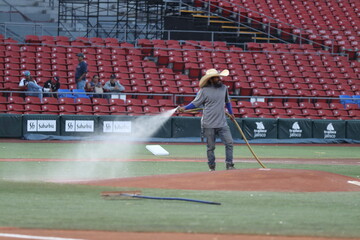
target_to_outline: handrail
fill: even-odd
[[[291,52],[285,51],[286,52],[276,51],[260,51],[262,50],[257,51],[251,50],[253,51],[246,50],[244,49],[240,51],[234,50],[212,49],[208,48],[205,46],[198,44],[189,43],[194,46],[198,47],[200,48],[195,51],[210,51],[214,52],[235,53],[261,53],[272,54],[270,53],[279,54],[292,54],[295,52]],[[40,46],[55,47],[79,47],[84,49],[89,48],[97,47],[98,48],[107,48],[110,46],[103,45],[99,45],[83,46],[79,46],[57,45],[47,44],[43,44]],[[143,49],[164,50],[177,50],[182,51],[185,49],[183,48],[169,48],[153,47],[147,48],[149,47],[141,47],[137,46],[137,42],[133,47],[126,46],[126,49]],[[324,55],[337,56],[341,56],[344,54],[339,53],[321,52],[318,51],[312,54],[317,55]],[[38,44],[28,43],[26,43],[26,46],[39,46]],[[118,46],[111,46],[111,48],[120,49],[124,49],[124,47]],[[21,43],[11,43],[11,45],[15,45],[22,46],[25,44]],[[309,54],[309,52],[296,52],[296,54]],[[176,30],[176,32],[181,32],[181,30]],[[185,41],[188,45],[187,40],[183,40],[184,43]],[[178,41],[181,43],[182,41]]]
[[[138,96],[153,96],[174,97],[174,103],[178,103],[177,99],[183,97],[196,97],[196,94],[169,94],[163,93],[165,94],[147,93],[140,93],[118,92],[106,92],[102,93],[86,92],[75,92],[69,91],[71,92],[53,92],[55,93],[50,92],[44,94],[49,94],[58,95],[65,94],[80,95],[78,94],[85,95],[95,95],[93,94],[102,95],[115,95]],[[339,100],[339,97],[316,97],[286,96],[265,96],[257,95],[241,96],[231,95],[230,98],[238,100],[245,99],[280,99],[287,100],[291,99],[304,100],[308,100],[309,102],[312,100]],[[10,98],[14,93],[16,94],[20,93],[21,94],[26,94],[30,93],[39,94],[39,92],[23,91],[0,90],[0,93],[4,93],[9,94]],[[347,98],[345,97],[341,99],[348,100],[353,100],[353,98]]]

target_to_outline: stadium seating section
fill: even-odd
[[[299,37],[308,38],[323,45],[330,47],[335,47],[335,52],[345,52],[352,54],[360,49],[360,1],[356,0],[349,0],[343,1],[339,0],[317,1],[305,1],[289,0],[285,1],[277,0],[212,0],[207,1],[199,0],[194,0],[194,6],[201,8],[205,8],[206,4],[210,3],[210,11],[218,13],[228,19],[232,18],[237,21],[246,21],[250,20],[255,28],[260,24],[269,24],[280,31],[283,39],[292,38],[288,33],[293,34]]]
[[[308,44],[248,43],[246,52],[240,47],[229,46],[224,42],[157,40],[139,39],[136,44],[123,43],[111,38],[78,38],[70,41],[67,37],[37,36],[28,36],[26,44],[19,44],[11,39],[4,39],[1,35],[0,40],[0,91],[5,91],[0,94],[0,113],[27,114],[40,114],[123,115],[147,115],[156,114],[175,107],[179,104],[185,104],[191,101],[199,90],[198,80],[208,68],[230,69],[230,76],[222,78],[232,96],[234,113],[238,117],[289,118],[333,119],[360,119],[360,62],[348,60],[345,56],[331,55],[328,51],[317,49]],[[91,98],[82,92],[77,92],[73,76],[77,62],[76,52],[84,52],[89,68],[88,79],[97,73],[104,84],[113,72],[125,87],[126,101],[119,99]],[[25,97],[23,93],[9,92],[19,90],[18,83],[24,70],[30,70],[41,85],[53,76],[59,76],[61,84],[61,89],[56,97],[45,97],[42,102],[36,97]],[[188,113],[181,116],[199,116],[199,113]]]

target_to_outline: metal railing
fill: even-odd
[[[88,92],[44,92],[22,91],[0,90],[0,94],[3,96],[12,97],[12,96],[21,94],[25,97],[30,94],[46,94],[58,98],[67,97],[61,95],[73,95],[69,98],[82,98],[76,95],[87,95],[85,96],[99,95],[107,99],[111,99],[111,95],[123,95],[127,98],[140,98],[145,96],[149,99],[158,97],[162,97],[165,99],[172,99],[174,104],[178,104],[182,102],[181,98],[188,97],[196,97],[196,94],[192,94],[164,93],[148,93],[122,92],[106,92],[102,93]],[[259,102],[267,101],[272,102],[270,101],[281,99],[283,103],[289,100],[297,100],[297,102],[305,102],[303,101],[312,102],[316,102],[326,100],[326,102],[338,101],[341,99],[338,97],[331,97],[295,96],[278,96],[274,95],[270,96],[266,95],[255,95],[243,96],[231,95],[230,99],[239,101],[239,100]],[[342,97],[341,100],[354,100],[354,98],[350,97]]]

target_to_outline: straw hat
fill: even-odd
[[[200,79],[199,86],[201,88],[205,86],[210,78],[215,77],[227,76],[229,75],[229,71],[226,69],[221,72],[219,72],[215,69],[211,69],[207,70],[205,75]]]

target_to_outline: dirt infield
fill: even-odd
[[[359,179],[332,173],[320,171],[293,169],[242,169],[227,171],[203,172],[149,176],[101,180],[94,181],[80,182],[82,184],[103,186],[146,188],[177,189],[196,190],[215,190],[238,191],[262,191],[285,192],[315,192],[360,191],[360,186],[355,183],[360,184]]]
[[[59,230],[33,229],[3,228],[0,227],[0,239],[3,240],[26,239],[60,240],[81,240],[85,239],[90,240],[113,240],[117,239],[136,240],[213,240],[284,240],[349,240],[352,238],[335,238],[313,237],[301,237],[271,236],[249,235],[221,234],[206,234],[184,233],[166,233],[130,232],[118,232],[96,231],[89,231]],[[16,234],[17,236],[12,235],[12,234]]]
[[[0,239],[3,240],[26,239],[60,240],[81,240],[85,239],[90,240],[115,240],[119,239],[134,240],[203,240],[235,240],[233,239],[242,240],[351,240],[348,238],[334,238],[312,237],[301,237],[271,236],[249,235],[216,234],[204,234],[182,233],[151,233],[143,232],[139,233],[135,232],[119,232],[97,231],[89,231],[59,230],[24,229],[10,228],[0,228]],[[17,238],[14,235],[10,238],[11,234],[17,234]]]

